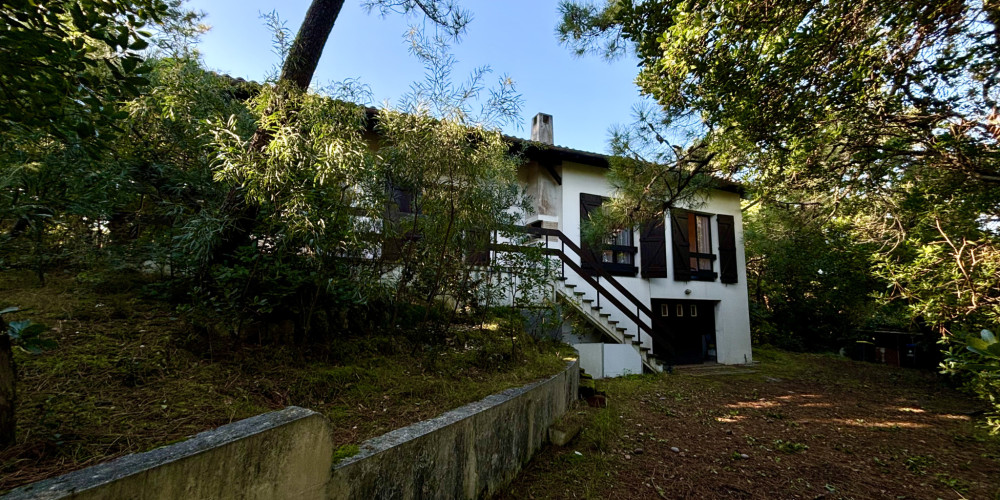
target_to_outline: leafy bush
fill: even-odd
[[[964,380],[967,388],[988,403],[992,409],[987,416],[987,424],[992,434],[1000,434],[1000,343],[992,331],[983,328],[979,335],[971,334],[960,337],[964,344],[955,344],[948,349],[946,358],[942,365],[943,372],[959,377]]]
[[[12,345],[32,354],[39,354],[56,346],[55,342],[51,340],[42,338],[40,335],[48,331],[48,327],[42,324],[35,323],[30,320],[21,320],[17,321],[10,321],[7,325],[6,331],[0,334],[6,334],[10,339]],[[0,317],[5,314],[10,314],[21,310],[16,307],[8,307],[0,310]]]
[[[757,344],[772,344],[786,349],[815,351],[836,349],[843,346],[855,330],[866,325],[879,305],[873,295],[878,284],[869,271],[868,257],[871,249],[851,236],[848,222],[827,219],[825,213],[817,209],[804,209],[767,205],[759,205],[745,215],[745,238],[747,257],[747,275],[753,338]]]

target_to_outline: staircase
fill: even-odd
[[[606,338],[620,344],[631,345],[638,353],[644,367],[650,372],[657,373],[664,371],[664,365],[660,358],[670,359],[671,348],[669,343],[657,333],[665,330],[658,325],[659,318],[651,312],[649,308],[613,277],[606,272],[590,251],[585,251],[560,231],[555,229],[529,227],[524,230],[533,236],[544,254],[554,258],[558,271],[553,287],[556,296],[575,309]],[[518,251],[525,248],[514,245],[494,245],[494,250],[507,251]],[[576,255],[576,259],[570,257],[569,252]],[[584,269],[580,264],[586,264],[588,269]]]
[[[629,329],[619,325],[619,321],[611,319],[611,313],[603,312],[602,306],[594,305],[594,299],[587,298],[586,292],[576,290],[578,285],[569,283],[566,277],[558,278],[553,286],[556,296],[562,299],[564,303],[575,309],[579,313],[606,338],[620,344],[630,344],[638,352],[643,365],[647,370],[656,373],[662,372],[664,368],[660,360],[653,356],[649,347],[645,347],[635,333],[629,333]]]

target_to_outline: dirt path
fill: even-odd
[[[566,448],[549,448],[538,456],[503,498],[691,498],[924,499],[1000,499],[1000,441],[976,427],[972,414],[981,408],[976,402],[946,387],[929,374],[814,355],[802,355],[760,350],[755,356],[763,362],[751,373],[728,375],[683,371],[675,375],[635,377],[604,382],[610,407],[600,410],[587,409],[575,416],[588,422],[580,436]]]

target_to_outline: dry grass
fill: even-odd
[[[0,274],[0,296],[5,304],[29,309],[9,319],[31,319],[51,327],[49,336],[59,347],[37,356],[18,352],[18,437],[14,446],[0,452],[0,492],[126,454],[148,450],[239,419],[291,405],[307,407],[325,414],[334,423],[336,446],[348,445],[438,414],[506,388],[519,386],[557,372],[565,365],[557,345],[523,343],[517,360],[511,359],[509,343],[492,332],[471,326],[434,346],[419,345],[399,337],[336,339],[335,348],[285,347],[270,345],[233,347],[218,339],[209,344],[167,305],[141,298],[142,279],[120,279],[114,283],[84,284],[70,274],[51,274],[45,287],[38,287],[31,273],[7,272]]]

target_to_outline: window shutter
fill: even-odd
[[[688,213],[681,210],[671,209],[672,241],[674,276],[675,281],[690,281],[691,277],[690,262],[690,254],[688,238]]]
[[[720,275],[720,281],[723,283],[733,284],[738,282],[738,278],[736,254],[735,228],[734,217],[729,215],[718,215],[719,249]]]
[[[386,238],[382,244],[382,259],[387,262],[393,262],[400,259],[402,255],[402,250],[404,242],[402,238]]]
[[[489,248],[490,240],[489,233],[482,231],[469,231],[467,234],[466,248],[470,249],[466,256],[466,263],[475,266],[488,266],[491,260],[490,247]]]
[[[399,213],[414,213],[415,209],[412,191],[405,190],[400,188],[394,188],[394,199],[398,206]]]
[[[594,262],[601,263],[600,253],[594,251],[594,249],[588,244],[583,236],[583,228],[585,221],[589,220],[591,213],[595,212],[599,209],[605,199],[601,196],[585,193],[580,193],[580,228],[581,232],[580,236],[581,250],[588,253],[592,257]],[[588,263],[586,259],[582,259],[581,268],[589,269],[593,267]]]
[[[666,247],[665,229],[663,219],[658,220],[649,222],[644,226],[640,239],[641,276],[644,278],[667,278]]]

